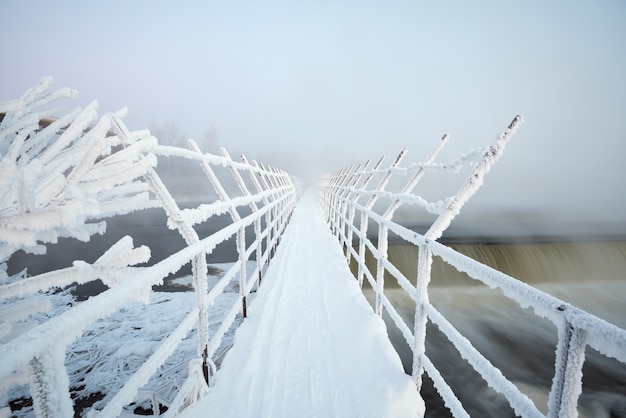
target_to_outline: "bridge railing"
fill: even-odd
[[[626,364],[626,331],[505,274],[457,252],[437,241],[461,208],[482,184],[483,178],[501,155],[507,142],[521,123],[519,115],[491,147],[473,152],[447,164],[439,164],[432,162],[449,137],[444,136],[427,159],[422,163],[399,167],[405,151],[387,168],[382,168],[382,159],[371,169],[367,163],[354,167],[349,167],[325,178],[321,187],[322,203],[331,229],[345,248],[347,260],[355,259],[358,280],[361,285],[366,278],[375,293],[374,311],[381,316],[385,309],[413,351],[413,376],[419,391],[422,385],[422,376],[425,371],[434,383],[445,404],[456,418],[470,416],[425,352],[426,324],[429,320],[438,327],[468,363],[479,373],[489,386],[503,395],[517,415],[524,417],[540,417],[544,416],[527,395],[523,393],[494,366],[429,302],[428,287],[431,277],[432,256],[437,256],[460,271],[492,288],[498,288],[522,307],[532,307],[536,315],[550,319],[557,327],[558,338],[555,369],[548,405],[549,417],[577,417],[577,403],[582,390],[582,367],[585,357],[585,347],[589,346]],[[458,172],[463,167],[469,167],[469,174],[455,194],[436,202],[429,201],[412,192],[424,175],[436,176],[444,172]],[[407,277],[388,260],[388,235],[390,231],[406,242],[418,247],[417,277]],[[413,330],[409,327],[385,294],[385,272],[390,274],[416,304]],[[416,205],[435,217],[427,232],[420,234],[393,221],[393,214],[403,205]],[[366,252],[370,252],[377,263],[373,272],[366,265]],[[399,190],[387,191],[394,180],[402,179],[405,183]]]
[[[249,293],[260,283],[262,274],[278,243],[297,200],[298,186],[286,172],[254,162],[234,162],[224,149],[220,155],[204,154],[192,140],[187,149],[160,145],[148,131],[130,132],[121,120],[122,113],[104,115],[94,126],[96,104],[73,112],[41,128],[39,122],[59,98],[72,98],[76,94],[66,89],[49,92],[50,78],[16,101],[0,105],[3,118],[0,124],[2,210],[0,214],[0,262],[6,262],[16,250],[44,253],[46,243],[55,243],[58,237],[72,237],[87,241],[92,234],[105,232],[106,224],[89,222],[152,207],[163,207],[169,228],[178,230],[185,241],[183,249],[148,267],[131,267],[148,261],[151,252],[145,245],[134,249],[131,237],[125,236],[92,264],[77,260],[69,267],[30,277],[6,274],[6,263],[0,274],[0,310],[11,313],[0,318],[0,416],[8,415],[7,392],[14,386],[28,383],[37,417],[74,417],[74,408],[70,393],[70,377],[65,367],[66,351],[73,342],[80,339],[86,327],[137,300],[149,304],[152,286],[161,284],[165,278],[191,263],[196,304],[167,338],[163,340],[115,394],[108,397],[101,411],[90,410],[89,416],[116,417],[132,402],[152,376],[193,329],[197,330],[197,358],[191,361],[186,381],[170,402],[167,414],[173,415],[194,401],[206,390],[211,373],[215,371],[214,357],[224,336],[240,314],[245,317]],[[182,210],[154,168],[161,158],[184,159],[189,164],[199,164],[206,175],[206,183],[217,200]],[[16,326],[35,312],[44,310],[36,296],[39,292],[76,283],[86,283],[99,278],[110,288],[21,334]],[[207,256],[233,237],[236,241],[237,260],[210,290],[207,280]],[[238,282],[238,296],[214,333],[209,335],[208,310],[233,279]],[[202,239],[194,228],[198,224],[210,221],[220,214],[230,214],[231,223]],[[256,261],[253,271],[246,271],[250,260]]]

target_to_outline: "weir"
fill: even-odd
[[[482,377],[489,387],[503,395],[516,416],[531,417],[546,417],[537,405],[471,344],[469,340],[430,303],[429,290],[432,274],[433,255],[470,278],[502,292],[523,308],[531,307],[538,316],[552,320],[557,330],[556,357],[552,382],[547,404],[547,417],[570,417],[578,415],[578,399],[582,391],[582,373],[586,345],[605,355],[626,363],[626,331],[577,308],[491,267],[470,258],[437,241],[464,205],[480,187],[484,177],[502,154],[505,146],[523,119],[517,116],[491,147],[448,164],[434,164],[434,159],[448,138],[444,136],[424,163],[399,168],[404,152],[388,167],[381,168],[382,158],[371,170],[368,163],[344,169],[324,179],[322,190],[325,212],[331,229],[343,247],[348,263],[352,263],[360,285],[366,280],[374,293],[373,308],[379,316],[386,312],[409,346],[412,356],[412,375],[418,389],[422,388],[424,374],[428,375],[452,415],[456,417],[470,416],[448,383],[426,353],[427,323],[432,323],[452,344],[467,363]],[[470,166],[470,176],[461,179],[457,193],[437,201],[428,201],[413,192],[422,177],[448,171],[457,171],[464,166]],[[402,204],[411,204],[436,216],[424,234],[420,234],[392,221],[395,212]],[[405,275],[389,260],[389,236],[391,232],[395,239],[417,248],[417,263],[415,275]],[[414,304],[413,321],[404,319],[385,292],[390,279],[394,290],[402,289]],[[394,176],[404,178],[404,184],[399,191],[389,191],[388,186]],[[375,243],[367,233],[377,229]]]
[[[351,416],[429,416],[421,395],[427,375],[452,417],[470,416],[456,390],[426,348],[430,339],[443,337],[492,390],[501,394],[515,415],[526,417],[577,417],[586,346],[626,364],[626,331],[439,242],[443,233],[478,188],[523,120],[518,115],[492,146],[445,164],[434,161],[449,137],[444,136],[424,162],[401,167],[406,150],[390,165],[364,163],[337,171],[303,194],[298,180],[281,170],[244,159],[236,163],[224,149],[219,155],[203,153],[192,140],[187,149],[161,145],[148,131],[130,131],[122,121],[124,112],[110,113],[98,119],[94,105],[40,125],[52,103],[76,96],[69,88],[50,92],[51,79],[45,79],[18,100],[0,105],[1,182],[0,252],[4,269],[0,270],[0,416],[70,417],[76,414],[92,417],[134,416],[134,405],[147,405],[153,416]],[[493,289],[555,324],[554,370],[547,402],[541,406],[526,393],[523,386],[507,378],[448,318],[451,314],[436,309],[430,297],[439,291],[431,285],[434,258]],[[95,350],[79,343],[110,315],[130,315],[130,306],[143,302],[145,311],[161,302],[152,289],[190,264],[193,303],[163,338],[148,345],[124,341],[124,352],[141,358],[120,387],[106,387],[89,403],[80,392],[92,367],[73,368],[76,350]],[[185,247],[150,266],[150,249],[125,236],[91,262],[76,261],[70,266],[34,275],[10,272],[12,255],[19,251],[41,254],[61,237],[88,241],[92,235],[106,232],[105,219],[150,208],[162,208],[169,228],[179,232]],[[194,207],[182,208],[158,171],[159,162],[175,160],[201,167],[210,198]],[[84,302],[56,307],[54,290],[101,279],[108,289]],[[415,191],[423,177],[460,173],[455,193],[430,201]],[[207,256],[230,241],[235,243],[237,258],[220,277],[210,281]],[[426,211],[433,221],[422,235],[393,220],[400,207]],[[417,253],[413,272],[395,266],[389,242],[400,242]],[[180,357],[175,383],[159,391],[149,389],[155,381],[166,380],[163,367],[173,355]],[[387,335],[398,331],[411,356],[407,375]],[[230,223],[206,237],[201,235],[197,226],[227,213]],[[16,408],[16,392],[24,403],[32,399],[33,409]],[[397,302],[402,297],[411,301],[410,315]],[[131,338],[151,330],[136,327]],[[165,318],[150,318],[155,324]]]

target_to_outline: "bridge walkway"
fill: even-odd
[[[300,200],[245,320],[236,333],[233,345],[213,379],[207,396],[181,414],[185,418],[208,417],[405,417],[422,415],[423,403],[410,377],[404,373],[400,360],[387,337],[383,322],[372,310],[347,266],[340,245],[325,223],[316,190],[308,190]]]

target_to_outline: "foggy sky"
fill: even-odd
[[[448,162],[467,150],[491,144],[517,113],[524,116],[525,122],[469,207],[484,214],[499,213],[559,220],[620,222],[626,233],[626,197],[624,193],[626,136],[626,4],[622,0],[505,2],[496,0],[472,2],[458,1],[422,2],[418,1],[286,2],[185,2],[157,1],[57,2],[51,1],[0,1],[0,37],[3,41],[0,64],[0,102],[17,98],[43,76],[52,75],[58,88],[68,86],[79,90],[81,107],[95,99],[100,103],[100,114],[127,106],[130,111],[126,121],[133,130],[161,122],[172,122],[190,137],[198,138],[213,126],[219,143],[235,155],[241,152],[304,177],[384,155],[391,161],[402,147],[409,148],[408,162],[423,160],[438,139],[447,131],[452,137],[438,160]]]

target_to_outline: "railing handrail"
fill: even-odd
[[[403,167],[393,164],[389,168],[361,169],[344,169],[324,178],[320,188],[323,205],[330,227],[344,247],[347,260],[355,259],[357,264],[357,278],[361,284],[366,277],[376,295],[375,310],[380,316],[384,307],[413,351],[413,371],[417,386],[421,388],[421,370],[429,374],[442,398],[455,417],[469,416],[450,387],[424,352],[425,322],[427,317],[436,324],[462,355],[491,387],[502,393],[516,413],[525,417],[544,417],[532,401],[512,383],[494,366],[429,303],[427,286],[430,280],[430,265],[433,255],[493,289],[497,288],[522,307],[532,307],[535,314],[550,320],[557,326],[558,339],[555,370],[548,406],[549,417],[576,417],[578,397],[581,391],[582,365],[584,361],[584,347],[588,345],[602,354],[626,363],[626,331],[491,267],[485,265],[436,241],[462,206],[480,186],[482,178],[502,152],[502,148],[522,119],[517,116],[494,146],[468,154],[451,163],[439,164],[432,162],[439,148],[424,162]],[[469,165],[472,172],[456,194],[439,202],[430,202],[411,192],[423,172],[460,171],[462,165]],[[417,284],[413,284],[387,259],[388,231],[419,249]],[[393,221],[392,217],[395,210],[403,204],[416,204],[425,210],[438,215],[437,219],[425,234],[420,234]],[[416,304],[415,327],[412,331],[384,293],[384,272],[388,272]],[[400,192],[384,190],[390,175],[413,176]],[[358,185],[360,179],[375,176],[384,176],[383,186],[367,189]],[[369,219],[378,225],[378,236],[376,245],[367,235]],[[365,265],[365,248],[378,262],[373,273]],[[389,206],[379,212],[373,209],[373,202],[379,199],[389,200]],[[354,219],[357,212],[360,218],[360,225],[355,225]],[[358,249],[352,248],[353,237],[358,241]]]
[[[122,169],[114,191],[100,194],[103,198],[99,214],[101,218],[156,206],[165,209],[168,228],[178,230],[186,243],[183,249],[148,267],[127,267],[148,261],[151,251],[146,247],[133,248],[132,238],[126,236],[108,249],[93,264],[77,261],[70,267],[0,285],[0,300],[10,303],[16,298],[76,282],[82,283],[101,278],[110,288],[0,345],[0,383],[3,391],[12,387],[15,373],[30,375],[30,385],[36,416],[69,417],[74,415],[69,392],[69,379],[64,365],[66,348],[81,336],[87,326],[117,311],[129,302],[138,300],[148,303],[152,287],[191,261],[196,304],[169,335],[157,345],[154,351],[107,402],[101,411],[90,410],[89,417],[117,417],[194,327],[199,331],[197,357],[191,361],[186,382],[171,401],[167,415],[173,415],[191,403],[206,390],[210,375],[217,370],[212,358],[239,314],[246,316],[246,299],[255,286],[260,284],[262,274],[278,243],[297,201],[299,190],[292,177],[282,170],[256,163],[233,161],[224,149],[221,155],[205,154],[190,140],[190,150],[162,145],[147,131],[130,132],[120,118],[121,114],[107,114],[86,133],[84,129],[96,115],[94,105],[81,113],[76,111],[41,130],[36,122],[43,113],[38,108],[60,97],[75,97],[69,90],[47,94],[51,79],[44,79],[40,85],[28,92],[22,99],[0,106],[6,113],[0,125],[0,140],[13,140],[8,157],[18,160],[21,152],[28,153],[33,149],[23,142],[27,137],[35,146],[47,144],[43,138],[52,137],[61,124],[68,127],[61,132],[62,141],[53,142],[54,152],[39,149],[53,165],[55,158],[63,158],[63,146],[76,146],[92,157],[85,159],[66,159],[46,170],[80,186],[81,176],[89,177],[92,168],[99,165],[98,153],[104,153],[107,167],[101,167],[101,175],[110,176]],[[157,156],[183,158],[200,164],[220,200],[191,209],[181,209],[153,167]],[[231,237],[236,237],[238,258],[212,288],[208,290],[206,256]],[[239,293],[213,335],[209,336],[207,313],[210,306],[238,274]],[[193,227],[223,213],[231,213],[231,222],[202,240]],[[240,190],[238,194],[225,189],[211,167],[226,167]],[[80,237],[86,238],[99,230],[85,224]],[[31,210],[22,203],[13,212],[18,217]],[[248,226],[255,228],[252,243],[248,245],[245,238]],[[246,264],[256,253],[256,267],[248,274]],[[17,239],[13,247],[5,246],[5,253],[25,244]],[[251,211],[244,216],[237,211],[244,207]],[[9,410],[0,405],[0,416]],[[157,200],[147,200],[149,191]],[[31,161],[27,155],[20,163]],[[142,164],[132,164],[138,158]],[[142,175],[145,181],[135,181]]]
[[[81,335],[85,327],[96,321],[109,315],[128,302],[140,300],[151,291],[152,286],[159,284],[164,277],[176,272],[183,266],[190,262],[196,254],[209,253],[210,249],[225,241],[234,235],[242,225],[249,225],[256,219],[262,216],[281,202],[278,201],[262,208],[259,212],[246,217],[238,224],[232,223],[214,233],[195,244],[189,245],[156,264],[141,269],[129,279],[79,304],[75,307],[35,327],[13,339],[10,343],[0,347],[0,356],[3,360],[4,365],[0,370],[0,379],[5,379],[12,373],[26,367],[29,360],[40,352],[46,350],[47,342],[52,341],[59,345],[67,346]],[[114,306],[111,301],[117,302]],[[58,331],[65,328],[63,332]]]
[[[396,223],[355,202],[351,202],[352,206],[362,213],[379,223],[384,224],[400,238],[414,245],[427,247],[436,255],[459,271],[466,273],[471,278],[479,281],[492,288],[500,288],[507,297],[516,301],[523,308],[532,307],[539,316],[549,319],[556,324],[565,320],[588,330],[594,339],[590,340],[589,345],[601,353],[626,363],[626,331],[596,316],[578,308],[509,275],[484,264],[437,241],[428,239],[423,235]],[[377,248],[367,237],[363,237],[370,244],[370,251],[376,252]],[[416,301],[415,291],[406,293]],[[607,344],[615,348],[607,352]],[[520,303],[520,297],[524,297],[525,304]],[[361,236],[359,231],[355,230],[355,234]]]

